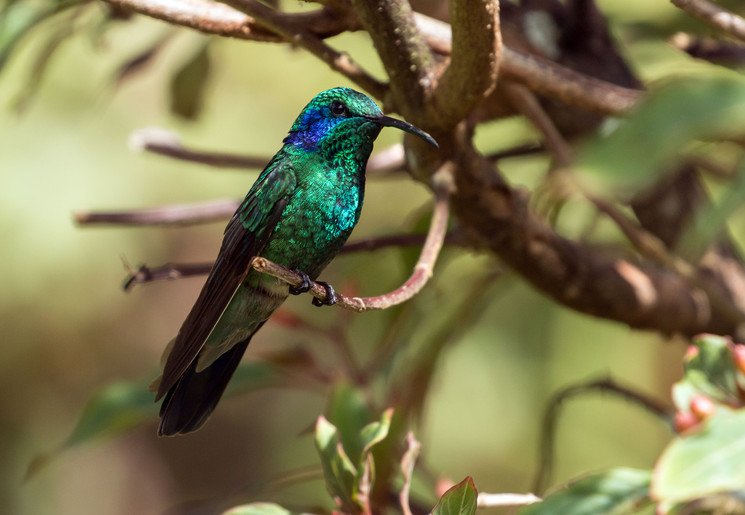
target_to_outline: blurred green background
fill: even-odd
[[[58,447],[71,432],[88,399],[108,384],[122,380],[147,382],[157,375],[161,351],[179,327],[199,291],[202,278],[156,283],[122,292],[123,257],[132,264],[207,261],[217,254],[224,222],[189,228],[80,228],[73,223],[74,211],[128,209],[222,198],[241,198],[252,184],[257,171],[224,171],[130,151],[126,143],[133,130],[156,125],[177,131],[188,144],[212,150],[271,156],[299,111],[316,92],[338,85],[352,85],[303,52],[277,45],[221,40],[210,46],[213,68],[207,86],[203,116],[188,123],[169,114],[168,82],[174,71],[205,39],[183,29],[143,72],[114,89],[111,82],[118,65],[164,34],[164,24],[144,19],[109,30],[100,42],[83,33],[66,42],[48,68],[38,93],[20,114],[10,107],[25,87],[40,40],[29,38],[0,77],[0,232],[3,236],[0,277],[0,443],[0,512],[25,514],[162,513],[181,503],[206,499],[225,508],[242,499],[329,503],[321,479],[251,497],[262,484],[283,471],[319,464],[307,429],[326,406],[325,392],[270,389],[225,399],[204,429],[185,438],[157,439],[156,420],[116,438],[97,440],[62,453],[24,483],[24,475],[32,457]],[[423,444],[423,469],[457,481],[470,474],[482,492],[527,492],[536,468],[540,420],[549,397],[564,386],[607,375],[660,399],[669,399],[669,387],[679,376],[683,343],[561,309],[511,275],[490,288],[487,307],[474,326],[448,349],[436,374],[417,435]],[[650,467],[672,433],[662,422],[616,398],[594,395],[569,403],[559,427],[554,483],[609,466]],[[668,2],[602,2],[641,77],[653,80],[694,64],[670,50],[661,38],[644,37],[651,30],[662,32],[680,16]],[[370,179],[362,219],[351,240],[411,230],[430,195],[423,186],[403,177]],[[323,279],[358,289],[362,295],[376,295],[396,286],[406,277],[409,255],[394,249],[339,257],[325,272]],[[446,251],[434,281],[417,302],[423,332],[448,310],[453,290],[496,265],[492,259],[453,249]],[[245,360],[298,343],[324,356],[330,352],[328,342],[269,323],[252,342]],[[361,359],[370,354],[392,316],[385,313],[354,314],[348,330]],[[481,127],[476,139],[484,149],[497,150],[536,136],[522,121],[510,120]],[[356,33],[331,40],[382,78],[381,68],[366,37]],[[503,170],[511,182],[532,187],[547,165],[542,158],[523,158],[506,163]],[[308,296],[288,299],[286,309],[331,325],[347,315],[311,308]],[[591,222],[578,207],[565,229],[574,235]],[[379,150],[400,140],[396,131],[384,131],[375,146]]]

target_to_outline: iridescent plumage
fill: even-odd
[[[348,88],[335,88],[320,93],[302,111],[292,126],[283,146],[261,173],[227,226],[222,245],[214,266],[195,304],[170,347],[163,374],[157,383],[156,400],[163,398],[159,436],[191,432],[201,427],[217,404],[252,336],[291,293],[287,284],[273,277],[259,273],[249,267],[251,257],[258,255],[316,278],[343,246],[359,218],[364,198],[365,168],[375,140],[383,126],[393,126],[414,134],[436,146],[433,138],[412,125],[383,115],[375,103],[365,95]]]

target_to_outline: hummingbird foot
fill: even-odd
[[[311,289],[312,282],[308,275],[304,272],[300,270],[296,269],[294,271],[302,277],[302,283],[298,286],[289,286],[289,293],[293,295],[299,295],[307,292]]]
[[[336,304],[337,300],[334,288],[328,283],[320,281],[316,283],[323,286],[326,292],[326,300],[321,300],[314,297],[312,301],[312,304],[319,307],[326,305],[330,306]]]

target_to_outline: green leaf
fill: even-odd
[[[696,338],[693,343],[698,350],[697,354],[685,362],[684,367],[685,373],[683,379],[673,386],[673,400],[679,410],[688,411],[693,397],[701,394],[721,402],[737,402],[738,397],[737,382],[737,371],[732,358],[731,343],[729,339],[720,336],[710,335],[703,335]]]
[[[158,407],[154,401],[154,395],[149,391],[147,382],[142,381],[134,382],[118,382],[107,385],[92,397],[85,406],[75,427],[69,437],[56,449],[36,455],[27,468],[26,479],[30,479],[51,460],[57,457],[60,453],[73,447],[103,438],[111,438],[146,423],[150,423],[157,417]],[[262,363],[248,363],[238,367],[228,387],[226,394],[231,395],[256,389],[272,383],[276,376],[272,368]]]
[[[468,475],[464,480],[446,491],[440,499],[432,511],[432,515],[474,515],[476,511],[478,494],[472,478]]]
[[[30,479],[50,461],[67,449],[95,439],[115,436],[139,425],[155,417],[157,410],[153,400],[153,395],[148,390],[145,383],[120,382],[107,385],[87,403],[71,435],[57,449],[36,455],[32,460],[26,471],[26,480]]]
[[[704,422],[702,430],[692,435],[677,437],[668,445],[655,466],[651,490],[654,499],[670,505],[722,492],[745,490],[745,419],[745,408],[735,411],[721,408]]]
[[[476,511],[476,504],[479,495],[473,482],[472,476],[466,476],[466,478],[443,494],[435,507],[432,511],[432,515],[473,515]]]
[[[359,462],[362,451],[362,447],[359,437],[361,431],[373,418],[361,390],[345,382],[338,382],[335,386],[331,395],[326,415],[331,423],[337,428],[342,445],[350,458],[354,463]]]
[[[170,85],[171,99],[171,111],[176,114],[188,119],[195,119],[201,110],[204,91],[210,70],[210,61],[207,42],[184,63],[173,77]]]
[[[578,161],[578,168],[592,175],[610,188],[626,187],[630,189],[652,182],[679,153],[682,148],[692,141],[742,132],[745,127],[745,80],[733,73],[712,78],[688,77],[651,93],[647,99],[609,136],[597,139],[584,149]]]
[[[386,438],[390,428],[394,409],[390,408],[383,412],[380,422],[374,422],[364,427],[360,433],[360,437],[362,445],[362,454],[361,458],[363,461],[368,453],[370,453],[372,447]]]
[[[587,515],[605,515],[626,514],[632,512],[648,499],[651,476],[650,471],[625,468],[618,468],[578,480],[570,484],[565,488],[546,497],[543,502],[530,505],[523,508],[519,511],[519,515],[551,515],[558,514]]]
[[[321,459],[327,489],[331,495],[337,502],[342,510],[353,513],[359,511],[355,500],[358,482],[358,472],[354,465],[345,452],[341,444],[336,426],[327,421],[325,417],[320,416],[316,424],[315,441],[316,447]]]
[[[296,512],[293,512],[275,503],[261,502],[256,502],[234,507],[222,513],[222,515],[296,515]]]

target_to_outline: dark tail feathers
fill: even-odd
[[[173,387],[169,390],[164,399],[160,409],[161,422],[158,431],[158,436],[170,436],[189,433],[199,429],[206,421],[218,403],[229,381],[236,369],[250,341],[250,336],[234,346],[203,371],[197,374],[196,370],[197,359],[192,363]]]

